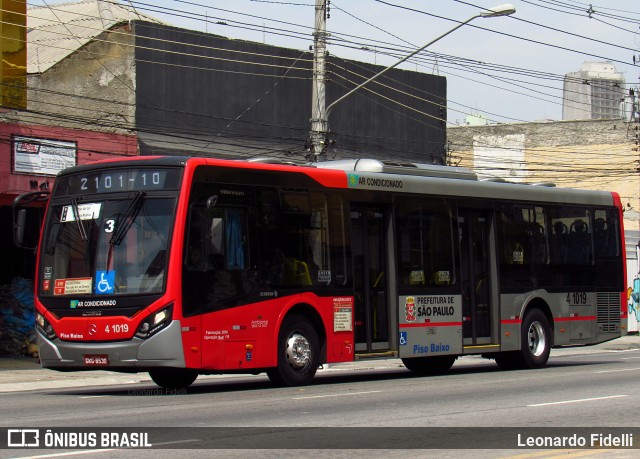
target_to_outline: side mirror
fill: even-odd
[[[19,209],[16,214],[13,227],[13,235],[14,245],[17,247],[22,247],[24,243],[24,237],[26,217],[27,209]]]
[[[206,207],[207,209],[211,209],[215,207],[217,204],[219,199],[218,195],[213,195],[209,197],[206,202]]]
[[[18,196],[14,199],[12,206],[13,240],[14,244],[17,248],[33,250],[36,248],[38,238],[41,225],[41,209],[49,197],[49,191],[38,191],[25,193]],[[26,223],[28,219],[31,231],[27,233]],[[27,238],[26,244],[33,244],[33,247],[25,247],[25,234]],[[42,205],[29,206],[34,203],[41,203]]]

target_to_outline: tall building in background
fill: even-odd
[[[580,71],[568,73],[564,76],[563,95],[563,120],[598,119],[620,119],[623,115],[622,107],[625,96],[625,79],[621,73],[616,72],[614,64],[606,62],[586,62],[582,66]]]

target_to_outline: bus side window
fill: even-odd
[[[247,241],[246,230],[246,219],[242,210],[228,208],[225,213],[225,244],[226,266],[227,270],[244,270],[246,265],[246,249],[245,245]],[[211,239],[214,239],[212,234]]]
[[[595,215],[593,236],[594,242],[594,249],[596,258],[603,258],[616,257],[620,254],[618,249],[619,231],[617,221],[617,217],[614,215],[607,215],[607,211],[603,210],[596,210]]]
[[[453,221],[447,202],[443,200],[434,200],[430,202],[407,199],[397,206],[396,215],[398,258],[398,276],[402,286],[415,288],[426,287],[432,287],[444,288],[455,283],[456,279],[453,228]]]
[[[570,226],[569,230],[568,245],[568,261],[570,264],[581,265],[586,265],[591,263],[591,237],[588,224],[582,218],[577,218]]]
[[[568,245],[568,235],[569,231],[566,224],[564,224],[561,220],[557,220],[552,223],[553,232],[550,239],[551,245],[550,249],[551,255],[551,263],[555,265],[559,265],[567,263]]]
[[[541,265],[546,264],[548,260],[547,251],[545,230],[543,226],[534,222],[526,224],[525,233],[526,247],[525,252],[527,255],[527,262],[534,265]]]

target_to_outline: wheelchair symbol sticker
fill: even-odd
[[[407,332],[405,331],[401,332],[400,333],[400,340],[399,344],[402,345],[407,345],[408,343],[407,336]]]
[[[100,294],[110,294],[114,292],[115,276],[115,271],[96,271],[95,286],[95,293]]]

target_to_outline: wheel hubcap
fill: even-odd
[[[309,363],[311,359],[311,355],[310,344],[306,337],[295,332],[294,334],[290,335],[286,344],[286,357],[288,362],[291,367],[297,370],[305,368]]]
[[[535,322],[530,325],[528,332],[528,338],[529,348],[532,354],[536,357],[542,355],[545,349],[546,345],[546,339],[543,328],[540,322]]]

